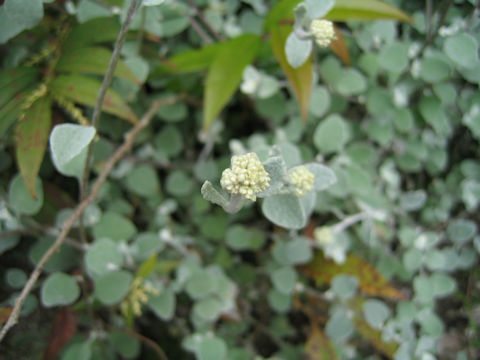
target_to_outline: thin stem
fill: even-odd
[[[123,46],[128,29],[137,9],[141,3],[142,0],[131,0],[126,16],[116,40],[111,58],[99,92],[97,96],[97,100],[93,112],[91,123],[93,127],[97,128],[102,106],[105,98],[106,93],[112,81],[114,72],[120,56],[120,51]],[[88,181],[90,173],[90,164],[93,148],[93,142],[88,147],[86,160],[81,183],[80,186],[80,199],[82,202],[85,198],[88,186]],[[85,232],[82,219],[80,221],[80,237],[84,242],[86,239]]]
[[[333,233],[338,233],[357,223],[370,217],[371,216],[367,213],[363,212],[348,217],[331,227],[332,234]]]
[[[120,51],[123,46],[128,29],[136,10],[138,4],[141,3],[141,0],[132,0],[128,9],[127,14],[116,40],[113,52],[105,75],[101,87],[97,96],[97,100],[93,112],[91,123],[93,127],[97,128],[102,106],[105,98],[106,93],[112,81],[114,72],[120,56]],[[90,167],[90,162],[92,146],[90,144],[82,182],[82,193],[85,194],[86,187],[88,186],[88,179]]]
[[[150,124],[151,119],[160,107],[175,102],[178,98],[172,97],[154,102],[142,118],[126,135],[123,143],[107,161],[101,173],[94,183],[88,196],[80,202],[75,211],[63,224],[61,231],[54,242],[40,260],[31,274],[20,295],[16,300],[12,311],[8,319],[0,332],[0,343],[11,328],[17,323],[19,315],[25,300],[35,285],[45,265],[50,259],[60,248],[65,241],[69,232],[77,220],[81,217],[87,206],[95,200],[101,187],[119,160],[130,150],[137,135]]]
[[[203,29],[200,25],[193,17],[188,17],[189,21],[192,26],[192,27],[197,33],[203,41],[205,43],[209,44],[213,42],[211,38]]]
[[[205,18],[200,10],[196,5],[193,0],[187,0],[188,5],[194,9],[196,14],[200,20],[215,38],[218,42],[223,40],[222,38],[212,26]]]

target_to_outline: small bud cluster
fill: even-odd
[[[224,170],[220,181],[222,188],[232,194],[236,194],[241,195],[250,200],[255,201],[257,194],[265,190],[269,187],[270,178],[259,159],[255,153],[248,153],[248,154],[237,156],[233,156],[231,160],[231,167]]]
[[[289,175],[291,182],[295,187],[295,195],[298,197],[302,197],[306,195],[309,191],[313,190],[314,186],[314,175],[304,166],[298,166],[289,172]]]
[[[122,312],[126,315],[130,309],[135,316],[141,316],[142,312],[141,310],[142,306],[148,302],[149,294],[158,295],[160,291],[148,284],[143,284],[143,278],[139,277],[133,281],[131,286],[130,293],[128,297],[121,305]]]
[[[317,44],[321,47],[328,47],[332,41],[336,39],[334,28],[332,22],[327,20],[315,19],[310,24],[310,30],[314,37]]]
[[[69,113],[71,117],[75,120],[80,124],[86,126],[90,126],[90,124],[89,120],[85,117],[80,109],[76,107],[74,103],[61,96],[55,96],[54,98],[57,104],[62,107],[65,111]]]

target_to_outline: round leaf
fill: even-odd
[[[110,271],[118,269],[123,264],[123,254],[119,251],[118,246],[115,242],[106,238],[97,240],[93,245],[88,248],[85,257],[86,266],[89,273],[93,275],[102,275]]]
[[[448,38],[445,42],[443,48],[448,57],[458,65],[458,66],[466,68],[472,68],[478,64],[478,43],[474,37],[466,33],[461,33]]]
[[[285,51],[288,63],[294,68],[297,68],[304,64],[310,55],[312,50],[312,42],[310,39],[306,40],[301,39],[296,36],[293,31],[288,37],[285,44]]]
[[[50,146],[53,162],[57,170],[64,175],[80,177],[82,176],[85,163],[88,146],[95,136],[96,132],[95,128],[90,126],[85,126],[73,124],[61,124],[55,126],[50,136]]]
[[[23,179],[19,173],[13,179],[10,184],[9,189],[9,203],[14,209],[20,213],[28,215],[35,215],[41,208],[43,204],[43,200],[44,194],[41,180],[37,177],[36,186],[35,185],[37,197],[36,200],[32,197],[27,188]]]
[[[120,303],[128,293],[133,277],[130,272],[119,270],[121,271],[113,271],[105,274],[99,277],[95,281],[95,294],[96,298],[106,305],[112,305]]]
[[[342,149],[348,138],[347,133],[347,128],[345,122],[342,117],[336,114],[331,114],[328,118],[324,120],[319,124],[315,130],[313,137],[314,143],[318,150],[324,153],[338,152]]]
[[[262,205],[262,210],[265,217],[273,223],[279,226],[290,229],[299,229],[304,227],[307,221],[305,213],[300,201],[296,196],[289,194],[282,194],[269,197],[265,199]]]
[[[69,305],[75,302],[80,294],[80,289],[75,279],[67,274],[59,272],[57,272],[50,275],[43,283],[41,291],[41,300],[43,305],[47,307],[62,305]]]

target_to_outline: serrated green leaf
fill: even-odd
[[[27,187],[32,197],[36,198],[35,186],[38,173],[44,156],[51,124],[51,100],[47,96],[38,100],[24,113],[24,117],[17,125],[15,132],[15,139],[17,164]]]
[[[203,128],[208,129],[215,118],[230,99],[241,82],[244,68],[252,62],[258,52],[260,44],[260,36],[247,33],[222,44],[209,68],[206,80],[204,99]]]
[[[50,90],[55,96],[64,97],[75,102],[92,107],[95,107],[97,96],[101,86],[101,82],[92,78],[76,75],[62,75],[54,78],[50,85]],[[133,123],[137,122],[138,118],[118,94],[111,89],[108,89],[103,103],[102,110],[106,112],[127,120]]]
[[[64,72],[78,74],[85,74],[104,75],[107,71],[112,54],[111,50],[101,47],[85,47],[81,48],[75,48],[63,53],[58,62],[55,68],[57,72]],[[115,71],[114,76],[132,81],[137,84],[141,83],[140,79],[136,76],[124,62],[120,59],[117,64]]]
[[[360,1],[356,0],[336,0],[335,6],[333,8],[325,17],[327,19],[333,21],[364,20],[387,19],[398,20],[413,23],[413,19],[404,12],[393,6],[384,2],[376,0],[364,0]]]

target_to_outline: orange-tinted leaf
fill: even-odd
[[[0,308],[0,326],[2,326],[8,319],[12,311],[12,307],[2,307],[4,308]]]
[[[305,345],[306,354],[308,360],[334,360],[338,359],[337,354],[333,345],[329,338],[316,326],[313,326],[309,335],[309,337]]]
[[[79,75],[62,75],[57,77],[50,83],[50,91],[57,96],[64,97],[74,102],[92,107],[95,107],[97,96],[101,86],[101,82],[92,78]],[[102,110],[106,112],[127,120],[133,123],[138,121],[137,117],[130,108],[123,100],[120,95],[111,89],[108,89],[103,103]]]
[[[352,254],[347,256],[346,261],[342,264],[336,264],[333,260],[325,258],[321,252],[317,252],[313,261],[302,269],[305,275],[310,277],[315,280],[317,284],[330,283],[333,277],[340,274],[346,274],[355,276],[358,278],[360,290],[366,294],[394,299],[405,299],[404,295],[391,285],[387,281],[374,267],[361,258]]]
[[[51,124],[51,99],[47,97],[43,97],[36,101],[25,113],[23,119],[18,122],[15,131],[16,155],[18,167],[26,185],[32,197],[36,198],[35,187],[37,176],[44,156]]]
[[[330,47],[335,54],[340,58],[345,66],[350,66],[351,60],[350,61],[350,56],[347,45],[341,33],[337,27],[336,26],[334,27],[336,38],[330,45]]]
[[[75,334],[77,329],[77,317],[72,313],[68,307],[64,307],[57,315],[55,318],[50,335],[49,342],[48,346],[44,354],[43,360],[53,360]]]
[[[360,334],[374,346],[374,348],[389,358],[392,359],[394,355],[398,349],[399,345],[395,342],[386,342],[382,340],[382,332],[373,328],[368,324],[364,318],[362,309],[363,299],[357,297],[350,302],[350,305],[356,313],[353,320],[356,331]]]
[[[288,63],[285,52],[285,43],[288,36],[292,30],[292,26],[286,25],[281,26],[276,26],[271,28],[270,32],[271,44],[274,55],[282,68],[292,87],[294,93],[300,108],[301,114],[303,119],[306,120],[310,98],[313,78],[312,59],[312,55],[307,59],[304,64],[297,68],[294,68]]]

